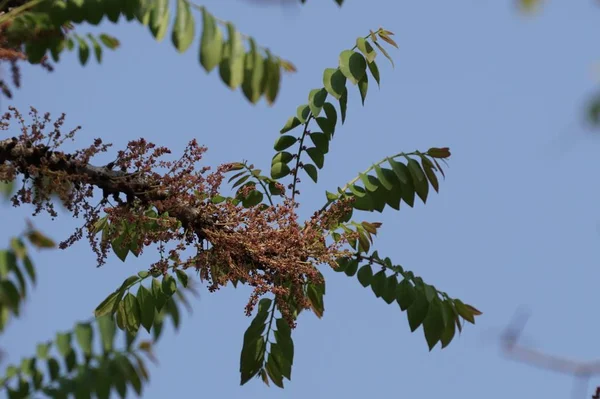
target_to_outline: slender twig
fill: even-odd
[[[294,200],[296,192],[297,176],[299,170],[301,154],[303,150],[303,143],[306,136],[308,132],[308,127],[309,123],[313,117],[312,113],[309,114],[304,125],[303,132],[300,139],[298,151],[296,155],[296,163],[293,174],[292,195],[292,200]]]

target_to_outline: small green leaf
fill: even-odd
[[[100,45],[96,39],[90,34],[88,32],[87,36],[91,43],[92,43],[92,48],[93,46],[95,56],[98,63],[101,63],[102,59],[102,49]]]
[[[235,89],[242,84],[244,76],[244,64],[245,52],[241,36],[241,34],[237,31],[232,23],[228,22],[227,24],[228,34],[228,42],[229,56],[226,61],[226,65],[228,72],[228,79],[223,79],[231,89]],[[178,0],[183,1],[185,0]]]
[[[94,312],[95,317],[99,317],[108,314],[112,314],[116,309],[123,295],[123,291],[119,290],[112,293],[100,303],[97,307]]]
[[[379,186],[379,181],[374,177],[363,173],[359,173],[360,180],[362,181],[365,187],[368,191],[376,191]]]
[[[169,0],[156,0],[150,12],[149,21],[149,27],[152,34],[157,41],[161,41],[164,37],[168,29],[170,18]]]
[[[112,50],[116,49],[120,44],[119,40],[112,36],[103,33],[99,35],[99,37],[104,46]]]
[[[432,186],[435,190],[437,192],[439,192],[439,183],[436,175],[434,171],[435,167],[432,162],[428,159],[422,155],[421,160],[421,164],[424,172]]]
[[[363,266],[358,270],[357,275],[358,280],[363,287],[366,287],[370,285],[373,275],[372,269],[370,265],[369,266],[368,264]]]
[[[212,15],[208,13],[204,7],[202,7],[203,23],[203,30],[200,42],[200,63],[204,68],[208,72],[212,71],[222,60],[223,36],[221,31]]]
[[[123,231],[118,237],[114,238],[111,244],[113,251],[122,262],[124,262],[129,252],[129,246],[124,245],[124,242],[126,235]]]
[[[324,70],[323,81],[324,87],[328,93],[338,100],[341,98],[345,90],[346,78],[342,72],[337,68],[328,68]],[[343,115],[345,112],[343,110]]]
[[[265,61],[265,71],[263,83],[262,85],[264,88],[265,97],[269,105],[273,104],[278,94],[280,86],[281,75],[280,60],[275,59],[267,49],[266,51],[267,55],[267,59]]]
[[[41,360],[44,360],[48,358],[49,351],[52,344],[51,342],[46,342],[48,343],[41,343],[37,345],[36,350],[36,357]]]
[[[345,273],[350,277],[355,276],[353,275],[357,272],[359,261],[355,258],[351,258],[348,262],[344,270]]]
[[[330,138],[332,137],[335,131],[335,125],[333,121],[327,118],[321,117],[319,117],[315,119],[315,120],[323,132]]]
[[[344,123],[346,118],[347,102],[347,90],[344,86],[344,89],[341,96],[340,95],[339,101],[341,116],[342,124]]]
[[[309,283],[307,286],[307,296],[312,309],[315,314],[318,318],[322,318],[324,311],[324,304],[323,300],[324,290],[324,284],[317,284]]]
[[[387,190],[392,190],[394,187],[394,181],[388,177],[390,175],[386,175],[378,164],[374,164],[373,167],[376,173],[378,179],[382,186]]]
[[[351,50],[346,50],[341,52],[339,58],[339,68],[343,75],[354,84],[357,84],[362,78],[365,74],[367,65],[365,58],[361,54]]]
[[[409,281],[404,279],[396,286],[396,300],[400,307],[402,311],[406,310],[412,305],[416,298],[415,289]]]
[[[17,268],[17,261],[16,257],[15,252],[7,250],[0,250],[0,279],[6,279],[8,276],[10,271]]]
[[[113,347],[114,340],[116,332],[116,328],[113,316],[109,315],[105,315],[97,318],[101,339],[103,349],[106,353],[112,351]]]
[[[291,153],[283,151],[284,152],[279,152],[273,157],[271,165],[275,164],[276,163],[283,163],[287,164],[288,163],[293,159],[293,155]]]
[[[368,63],[372,63],[376,57],[377,54],[369,42],[364,39],[363,37],[359,37],[358,39],[357,37],[356,45],[359,50],[366,58]]]
[[[177,0],[177,8],[175,21],[172,34],[172,41],[174,45],[179,52],[184,52],[188,49],[192,42],[194,37],[194,20],[190,11],[190,3],[185,0]]]
[[[306,104],[298,106],[296,115],[300,122],[304,124],[309,116],[311,111],[309,105]]]
[[[427,300],[423,291],[416,289],[415,291],[416,297],[415,301],[410,305],[407,311],[407,315],[411,332],[413,332],[420,326],[427,315],[429,308],[429,303]]]
[[[154,320],[155,312],[155,307],[156,307],[153,295],[146,287],[140,285],[136,296],[138,304],[140,311],[140,321],[142,326],[149,332],[152,326]]]
[[[365,101],[368,89],[368,75],[364,74],[362,78],[359,80],[358,85],[359,90],[361,97],[361,99],[363,106]]]
[[[324,155],[319,149],[315,147],[311,147],[311,148],[306,149],[306,152],[319,169],[322,169],[324,165]]]
[[[308,99],[309,103],[309,107],[313,117],[317,117],[320,113],[322,109],[328,94],[326,89],[322,88],[318,89],[314,89],[310,91]]]
[[[185,271],[180,269],[176,269],[175,271],[178,280],[184,288],[187,288],[189,279],[189,277]]]
[[[232,188],[234,188],[240,186],[248,180],[248,179],[252,176],[248,174],[248,175],[243,176],[235,182],[232,186]],[[242,173],[246,173],[246,171],[245,171]]]
[[[257,205],[261,203],[262,203],[264,197],[262,193],[259,191],[255,189],[256,190],[252,190],[242,201],[242,205],[246,208],[249,208]]]
[[[77,36],[76,36],[79,46],[79,60],[82,66],[85,66],[89,58],[90,52],[90,50],[88,44],[81,37]]]
[[[372,290],[376,297],[381,297],[385,291],[386,287],[387,277],[384,270],[381,270],[373,276],[371,282],[371,286]]]
[[[428,195],[429,187],[427,179],[425,175],[418,162],[411,158],[408,162],[407,166],[412,178],[413,183],[417,194],[425,204]]]
[[[333,104],[329,103],[330,102],[325,102],[324,106],[323,104],[323,109],[325,113],[326,117],[326,118],[333,127],[334,129],[337,122],[337,112]]]
[[[48,237],[44,235],[39,231],[35,230],[31,230],[27,233],[27,237],[31,243],[33,245],[39,248],[54,248],[56,245],[53,240]]]
[[[246,55],[244,69],[244,80],[242,84],[242,90],[247,99],[253,104],[256,104],[262,95],[263,89],[262,85],[265,63],[253,39],[249,37],[248,41],[250,46],[250,50]]]
[[[454,299],[454,302],[455,308],[459,315],[464,319],[473,324],[475,324],[474,314],[473,313],[463,302],[458,299]]]
[[[48,372],[50,379],[50,380],[54,381],[55,380],[59,377],[60,373],[60,366],[58,362],[55,358],[49,358],[47,362]]]
[[[244,337],[244,343],[241,354],[240,366],[241,380],[240,384],[243,385],[253,377],[258,374],[263,364],[266,347],[266,341],[258,334],[257,336],[253,334],[248,335],[248,329]],[[253,328],[252,324],[249,329]]]
[[[429,309],[426,317],[423,323],[423,327],[424,333],[430,352],[436,344],[440,339],[444,331],[445,327],[443,318],[442,307],[442,303],[436,299],[430,303]],[[453,321],[451,324],[454,325]]]
[[[285,133],[293,129],[301,124],[301,122],[298,118],[294,116],[295,117],[290,117],[284,126],[280,131],[281,134]]]
[[[329,139],[327,135],[323,133],[317,132],[315,133],[311,133],[310,136],[311,141],[315,144],[316,148],[323,154],[327,154],[329,150]]]
[[[454,311],[452,306],[449,301],[444,301],[442,309],[443,312],[445,328],[440,337],[440,340],[442,349],[446,347],[450,343],[454,337],[455,333],[455,324],[458,319]]]
[[[177,288],[176,280],[171,275],[168,275],[164,276],[161,285],[162,291],[168,298],[176,292]]]
[[[387,304],[389,304],[393,303],[396,299],[396,291],[398,284],[397,278],[396,275],[390,275],[387,279],[384,292],[382,293],[382,297]]]
[[[371,74],[377,83],[379,88],[380,84],[380,75],[377,64],[374,61],[367,64],[367,65]]]
[[[314,182],[317,183],[318,178],[318,174],[317,169],[314,165],[307,163],[303,165],[303,168],[305,171]]]
[[[284,388],[283,381],[283,374],[277,361],[272,353],[270,353],[266,364],[265,368],[269,377],[274,384],[280,388]]]
[[[35,366],[36,358],[34,357],[29,357],[27,358],[23,358],[21,362],[20,368],[22,373],[27,376],[31,376],[32,375],[34,370],[35,370]]]
[[[277,151],[282,151],[290,147],[296,143],[298,141],[296,137],[289,135],[282,135],[277,138],[274,145],[274,149]]]
[[[57,349],[59,354],[64,357],[69,354],[72,350],[71,343],[71,333],[58,333],[56,334],[56,338],[55,340]]]
[[[168,313],[171,317],[175,330],[179,329],[180,321],[180,315],[179,310],[175,301],[172,297],[168,302],[167,301],[166,308]]]
[[[271,177],[274,179],[279,179],[286,176],[290,174],[290,169],[288,165],[283,163],[277,163],[272,165],[271,170]]]
[[[75,327],[75,336],[78,344],[84,354],[89,356],[92,352],[93,329],[89,323],[78,323]]]
[[[161,283],[155,278],[153,278],[152,283],[152,290],[151,290],[155,305],[157,311],[160,312],[166,302],[168,298],[163,292],[162,289]]]
[[[130,293],[128,293],[123,300],[125,312],[125,326],[128,332],[132,334],[136,333],[139,328],[141,319],[139,306],[135,297]]]

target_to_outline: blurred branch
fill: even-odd
[[[584,362],[556,356],[523,346],[517,342],[530,315],[520,312],[513,320],[506,329],[502,337],[502,349],[505,355],[513,360],[521,362],[538,368],[582,378],[587,390],[587,382],[592,375],[600,375],[600,361]],[[597,387],[595,396],[592,399],[600,399],[600,387]]]

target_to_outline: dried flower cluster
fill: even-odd
[[[328,245],[325,239],[327,233],[350,209],[349,202],[337,202],[323,212],[317,212],[305,223],[299,223],[294,200],[284,197],[281,204],[269,206],[263,203],[246,209],[231,198],[224,201],[212,201],[220,192],[224,174],[233,167],[229,163],[209,174],[209,168],[197,166],[206,150],[193,139],[177,161],[162,160],[170,151],[141,139],[130,142],[125,150],[118,152],[116,160],[102,167],[90,165],[91,158],[110,147],[97,138],[91,146],[70,154],[59,151],[59,146],[67,139],[72,139],[79,127],[62,136],[60,129],[64,123],[64,113],[52,124],[53,129],[46,134],[45,128],[52,123],[49,114],[41,115],[32,107],[30,114],[32,122],[29,126],[17,109],[11,108],[0,120],[0,129],[7,130],[11,119],[17,119],[21,131],[19,136],[0,141],[0,180],[10,181],[22,174],[25,182],[12,199],[15,206],[25,203],[34,204],[36,214],[44,210],[56,217],[51,198],[56,195],[75,217],[83,217],[85,224],[59,246],[66,248],[86,235],[98,258],[99,265],[104,263],[111,248],[117,253],[130,251],[137,255],[147,246],[158,246],[161,259],[150,266],[152,274],[167,273],[169,268],[195,268],[212,292],[229,283],[246,283],[254,288],[245,312],[250,315],[260,296],[269,292],[275,295],[278,308],[292,326],[294,311],[309,307],[305,292],[306,284],[322,284],[322,277],[317,267],[320,263],[337,267],[336,258],[346,253],[341,249],[344,239]],[[93,194],[97,187],[102,191],[101,199]]]

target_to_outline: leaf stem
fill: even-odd
[[[47,0],[32,0],[18,7],[12,9],[8,12],[1,15],[0,18],[0,24],[1,24],[13,18],[20,13],[41,3]]]
[[[295,198],[296,192],[297,175],[298,173],[303,144],[303,143],[308,131],[308,127],[309,123],[313,117],[312,113],[310,113],[306,120],[301,138],[300,139],[299,148],[296,157],[296,164],[294,170],[293,176],[292,195],[292,200]]]

